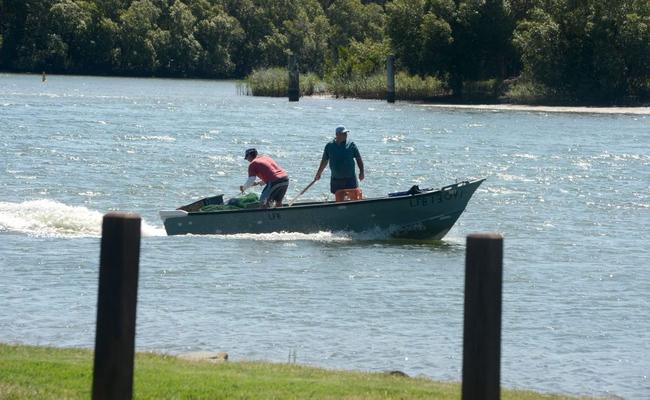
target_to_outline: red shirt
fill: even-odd
[[[265,155],[260,155],[250,162],[248,169],[248,173],[249,177],[256,176],[260,178],[265,184],[287,176],[286,171],[279,166],[273,159]]]

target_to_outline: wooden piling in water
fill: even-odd
[[[462,400],[500,400],[500,363],[503,257],[503,236],[495,233],[467,235],[465,286],[462,391]]]
[[[391,55],[387,57],[387,63],[386,67],[387,75],[387,103],[395,103],[395,83],[394,64],[395,56]]]
[[[297,59],[295,55],[289,55],[288,66],[289,81],[288,90],[288,96],[290,102],[295,102],[299,101],[300,94],[299,83],[299,71]]]
[[[100,258],[100,264],[94,361],[92,395],[92,400],[117,399],[132,399],[133,369],[137,293],[141,228],[141,218],[135,214],[113,212],[105,215],[103,219]]]

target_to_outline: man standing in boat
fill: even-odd
[[[358,187],[358,182],[355,175],[355,159],[359,170],[358,176],[360,181],[364,179],[364,165],[360,154],[354,142],[347,140],[348,129],[343,126],[338,126],[335,131],[335,139],[326,144],[320,165],[313,181],[320,180],[321,175],[328,163],[331,171],[330,190],[333,194],[342,189],[354,189]]]
[[[248,179],[245,184],[240,186],[241,192],[252,186],[264,183],[265,186],[260,197],[260,201],[263,208],[268,208],[273,201],[275,207],[282,206],[282,202],[283,198],[286,193],[289,183],[288,175],[285,170],[278,165],[272,158],[266,155],[258,155],[256,148],[250,148],[245,151],[245,159],[250,163],[248,169]],[[256,178],[260,178],[262,182],[256,182]]]

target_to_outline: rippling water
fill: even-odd
[[[409,374],[456,381],[461,379],[465,235],[479,231],[498,231],[505,237],[502,355],[502,383],[506,387],[585,395],[616,395],[632,399],[650,398],[650,280],[647,230],[650,220],[650,116],[481,111],[430,108],[412,104],[312,98],[293,103],[278,99],[238,96],[233,82],[50,76],[44,84],[37,75],[0,75],[0,341],[44,345],[93,347],[101,217],[111,209],[138,212],[143,221],[136,348],[171,353],[202,350],[227,351],[233,359],[263,359],[282,362],[295,350],[298,362],[327,367],[376,371],[399,369]],[[325,144],[339,123],[349,127],[367,165],[364,195],[374,197],[415,185],[437,187],[472,177],[488,177],[458,222],[443,242],[410,242],[390,240],[377,231],[356,235],[341,233],[166,237],[156,213],[213,194],[235,195],[247,174],[243,150],[251,146],[271,155],[290,172],[289,199],[311,182]],[[311,188],[301,199],[323,199],[329,190],[326,178]]]

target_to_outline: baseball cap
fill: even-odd
[[[245,157],[243,158],[247,158],[250,154],[251,155],[257,156],[257,150],[254,148],[250,148],[245,151]]]
[[[343,126],[338,126],[335,131],[337,133],[335,134],[343,133],[347,133],[350,131]]]

